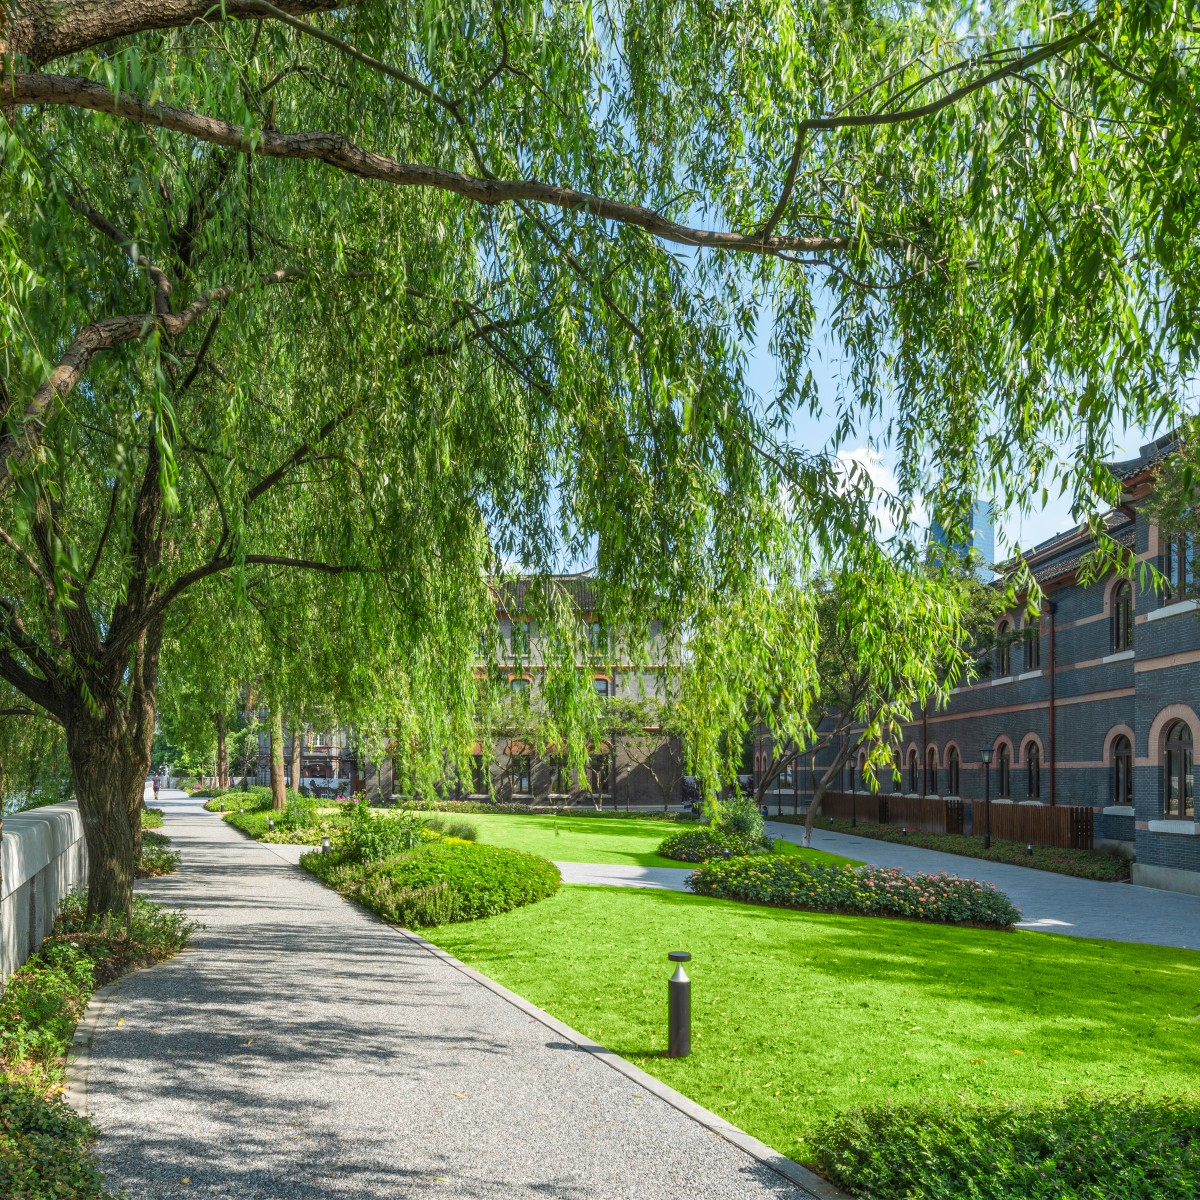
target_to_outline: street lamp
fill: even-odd
[[[990,767],[993,751],[991,746],[983,746],[980,751],[980,758],[985,770],[985,826],[984,849],[990,849],[991,843],[990,816]]]

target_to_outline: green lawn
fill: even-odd
[[[571,816],[472,813],[461,818],[476,827],[481,841],[536,853],[556,861],[682,868],[692,865],[660,856],[655,852],[662,839],[688,826],[647,817],[605,818]],[[847,864],[853,861],[815,850],[806,850],[791,843],[779,841],[781,853],[796,854],[827,864]]]
[[[668,892],[567,886],[555,897],[504,916],[425,931],[432,941],[791,1157],[809,1158],[805,1135],[817,1120],[869,1100],[933,1097],[1037,1099],[1080,1088],[1172,1092],[1194,1087],[1200,1042],[1200,953],[1023,932],[1008,933],[762,908]],[[693,1053],[686,1061],[665,1059],[667,952],[676,948],[693,953]]]

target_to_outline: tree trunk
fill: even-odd
[[[292,789],[299,791],[300,781],[302,761],[302,739],[298,723],[293,726],[291,737],[291,760],[290,764],[292,784]]]
[[[843,734],[838,751],[835,755],[833,762],[819,779],[813,774],[813,797],[806,815],[804,830],[803,844],[806,848],[811,846],[811,839],[814,822],[824,796],[834,780],[840,773],[850,753],[849,740],[847,735]]]
[[[286,806],[286,796],[284,776],[284,743],[281,706],[273,705],[271,709],[270,754],[270,780],[272,792],[272,809],[283,810]]]
[[[215,713],[215,720],[217,735],[217,759],[216,763],[217,785],[222,788],[227,788],[229,784],[229,768],[226,738],[225,717],[221,710]]]
[[[88,915],[112,914],[131,915],[133,886],[141,841],[141,816],[149,754],[142,754],[125,729],[124,714],[102,710],[96,716],[81,705],[66,724],[67,751],[88,849]]]

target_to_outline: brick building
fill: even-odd
[[[996,645],[977,680],[955,690],[944,710],[926,712],[907,726],[897,755],[902,795],[962,798],[967,828],[981,833],[986,772],[994,805],[1085,806],[1092,810],[1096,845],[1134,857],[1134,882],[1200,894],[1200,822],[1196,821],[1194,749],[1200,737],[1200,602],[1183,594],[1194,591],[1191,541],[1169,540],[1138,509],[1153,487],[1154,467],[1173,449],[1171,434],[1143,447],[1137,457],[1108,467],[1123,488],[1119,506],[1103,518],[1109,535],[1138,561],[1154,563],[1172,586],[1165,595],[1140,586],[1136,576],[1112,573],[1085,586],[1076,574],[1092,543],[1085,525],[1041,543],[1026,558],[1046,597],[1041,612],[1031,617],[1021,606],[998,619]],[[860,752],[843,773],[842,792],[869,792]],[[801,806],[811,789],[806,768],[797,789]],[[794,791],[791,780],[771,802],[790,803]],[[984,750],[992,754],[989,768],[981,762]]]

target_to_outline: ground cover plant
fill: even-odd
[[[300,864],[331,887],[391,921],[410,927],[426,927],[496,915],[552,896],[560,887],[560,874],[551,862],[539,856],[507,848],[451,839],[425,842],[385,858],[362,858],[363,846],[354,844],[329,854],[313,851],[301,856]]]
[[[794,857],[755,856],[706,862],[689,875],[688,886],[696,894],[787,908],[888,917],[1009,930],[1022,916],[1005,894],[993,885],[947,875],[907,874],[899,870],[864,867],[856,869],[808,863]]]
[[[929,849],[1101,881],[1122,881],[1130,879],[1130,863],[1124,859],[1100,851],[1034,846],[1032,855],[1027,853],[1026,843],[994,840],[989,850],[984,849],[982,836],[955,834],[935,834],[910,831],[906,834],[897,826],[859,823],[854,827],[849,820],[820,817],[817,822],[818,828],[878,840],[903,843]],[[771,818],[789,824],[804,824],[804,817],[784,817]]]
[[[67,899],[52,931],[38,951],[9,978],[0,1001],[0,1195],[18,1200],[40,1200],[47,1197],[95,1200],[108,1195],[88,1150],[95,1131],[66,1105],[60,1095],[65,1079],[64,1062],[76,1025],[94,989],[135,968],[167,959],[183,948],[195,926],[181,914],[136,897],[129,922],[116,918],[88,918],[85,895],[77,893]]]
[[[143,807],[141,817],[142,830],[153,829],[159,829],[163,826],[164,820],[163,810],[152,807]]]
[[[1078,1094],[1054,1101],[1029,1104],[1002,1103],[922,1102],[900,1105],[876,1104],[825,1123],[815,1134],[816,1160],[824,1174],[863,1197],[878,1200],[1097,1200],[1190,1200],[1200,1194],[1200,1092],[1152,1098],[1137,1093],[1106,1096]]]
[[[543,903],[472,924],[442,927],[428,935],[445,949],[794,1159],[814,1161],[815,1135],[825,1122],[870,1102],[906,1104],[924,1100],[1040,1104],[1083,1089],[1112,1093],[1140,1089],[1151,1098],[1194,1088],[1200,1025],[1192,1021],[1200,989],[1200,953],[1018,931],[1010,932],[775,909],[662,891],[569,886]],[[667,952],[692,952],[693,1053],[685,1060],[665,1059]]]
[[[169,848],[170,840],[167,836],[150,831],[143,833],[137,874],[139,878],[156,877],[172,873],[179,868],[180,856]]]

